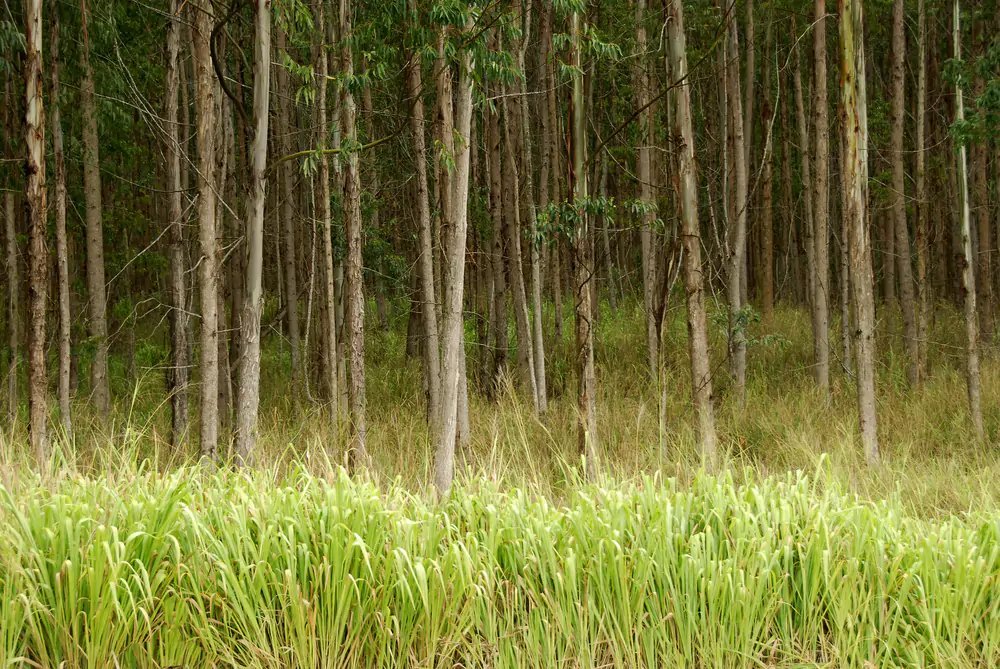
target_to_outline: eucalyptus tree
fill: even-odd
[[[80,84],[80,98],[82,121],[83,167],[86,231],[86,260],[89,318],[89,334],[96,345],[91,370],[91,393],[94,407],[100,417],[106,418],[110,410],[110,392],[108,374],[108,339],[102,187],[100,163],[100,146],[98,130],[98,112],[95,100],[95,87],[91,56],[90,22],[87,0],[80,0],[82,45],[81,52],[82,80]]]
[[[841,100],[844,116],[844,183],[847,190],[845,215],[848,219],[851,291],[856,322],[855,329],[856,384],[860,429],[865,457],[869,464],[876,465],[880,459],[877,425],[875,387],[875,329],[874,280],[871,262],[871,247],[867,221],[868,195],[868,125],[863,38],[863,14],[860,0],[839,0],[840,26],[840,58]]]
[[[243,310],[239,320],[241,329],[241,355],[239,360],[236,409],[235,452],[237,464],[242,465],[251,462],[256,444],[259,400],[261,344],[261,317],[263,306],[262,280],[263,270],[264,212],[266,193],[266,172],[269,114],[271,46],[271,0],[255,0],[254,11],[253,111],[253,138],[250,150],[250,186],[246,209],[246,228],[247,250]],[[329,210],[325,214],[325,226],[329,228]],[[331,268],[327,267],[328,281],[332,281]],[[321,74],[325,76],[325,68],[321,68]],[[325,88],[325,79],[319,84]]]
[[[25,215],[29,228],[28,259],[29,289],[28,301],[29,309],[28,369],[29,387],[29,429],[31,444],[39,467],[47,466],[49,457],[47,383],[45,352],[46,336],[46,309],[48,290],[48,262],[46,212],[46,180],[43,63],[42,53],[43,43],[42,0],[26,0],[24,5],[25,51],[25,112],[24,123],[26,156],[25,165]]]
[[[817,383],[824,394],[828,395],[830,387],[829,360],[829,136],[827,82],[827,45],[826,22],[827,17],[826,0],[815,0],[814,6],[813,41],[813,101],[812,110],[814,125],[812,188],[811,199],[813,248],[811,266],[813,274],[812,289],[812,320],[814,347],[814,372]]]

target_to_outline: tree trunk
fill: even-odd
[[[414,145],[419,223],[419,254],[418,263],[420,311],[424,337],[423,346],[425,380],[427,389],[427,418],[432,426],[436,424],[441,414],[440,389],[440,345],[435,303],[436,297],[434,266],[434,255],[427,169],[427,157],[421,64],[420,56],[414,53],[409,64],[408,83],[412,106],[410,122]],[[415,6],[411,0],[411,5],[415,11]]]
[[[523,390],[527,392],[536,414],[538,410],[537,389],[534,371],[534,356],[521,249],[521,231],[518,172],[515,161],[514,134],[516,130],[515,122],[520,123],[520,111],[514,111],[509,95],[502,100],[503,117],[502,130],[503,153],[502,168],[504,227],[507,246],[506,261],[512,294],[517,336],[517,359],[520,380]],[[511,86],[507,94],[517,94]]]
[[[278,168],[281,187],[279,194],[283,227],[282,234],[282,254],[285,297],[285,312],[288,329],[287,334],[290,344],[293,386],[298,387],[302,379],[302,365],[300,349],[300,328],[298,308],[298,283],[296,257],[296,219],[293,207],[295,195],[294,183],[296,167],[294,161],[287,160]],[[291,153],[295,150],[292,138],[292,111],[289,107],[292,97],[286,69],[278,66],[276,74],[278,121],[280,128],[280,149],[285,156]],[[286,37],[283,30],[277,30],[276,49],[279,55],[286,49]]]
[[[582,20],[579,12],[573,12],[571,21],[572,65],[572,178],[573,206],[577,210],[573,240],[575,291],[575,318],[578,385],[578,407],[579,453],[584,458],[586,480],[596,480],[598,469],[598,441],[596,411],[596,376],[594,358],[593,307],[591,303],[590,283],[593,279],[593,261],[591,249],[590,221],[585,209],[588,192],[585,165],[586,155],[586,114],[583,85],[583,65],[581,40]]]
[[[93,75],[90,60],[90,49],[86,0],[81,0],[81,22],[83,41],[81,50],[82,78],[80,88],[80,100],[82,119],[83,167],[86,231],[86,253],[89,317],[89,335],[96,346],[91,371],[93,405],[100,419],[106,419],[110,410],[110,395],[108,375],[108,343],[106,293],[102,212],[102,190],[99,159],[98,123]]]
[[[171,413],[171,443],[176,450],[183,443],[188,427],[188,409],[187,390],[189,375],[188,342],[188,306],[186,298],[185,277],[185,242],[182,199],[181,166],[184,149],[180,141],[180,128],[178,122],[179,75],[181,67],[179,60],[181,17],[180,0],[171,0],[170,8],[171,18],[168,28],[167,43],[168,57],[166,83],[167,179],[168,219],[170,247],[169,251],[171,312],[170,319],[171,354],[171,369],[169,374]]]
[[[330,69],[330,57],[326,48],[321,47],[319,60],[318,121],[320,136],[320,149],[325,151],[321,155],[319,166],[320,194],[320,220],[322,227],[323,254],[326,345],[324,356],[326,360],[327,390],[329,394],[331,411],[331,424],[335,438],[339,432],[339,367],[336,313],[335,266],[334,257],[330,178],[330,159],[325,150],[329,134],[327,105],[328,95],[328,77]],[[319,12],[320,30],[325,42],[333,43],[331,27],[334,21],[327,22],[325,3],[321,2]],[[335,172],[339,178],[340,170],[335,168]]]
[[[904,329],[904,340],[907,352],[906,376],[910,387],[916,386],[919,378],[918,365],[919,356],[916,314],[909,234],[906,217],[905,186],[904,126],[905,122],[905,68],[906,46],[904,28],[904,0],[894,0],[893,10],[892,101],[892,119],[891,150],[893,163],[892,170],[892,213],[895,231],[895,248],[898,270],[900,304]]]
[[[927,373],[927,342],[930,327],[931,305],[928,271],[929,259],[929,247],[926,181],[926,110],[927,90],[926,45],[927,37],[925,0],[918,0],[918,59],[916,114],[916,150],[915,181],[917,218],[916,227],[917,275],[916,279],[918,308],[918,325],[917,329],[918,351],[918,380],[925,380]]]
[[[53,0],[50,4],[51,18],[51,117],[56,188],[56,212],[55,223],[59,305],[59,356],[58,395],[63,432],[67,441],[72,441],[72,427],[70,399],[71,321],[68,264],[68,253],[66,223],[67,201],[66,173],[59,97],[60,93],[59,64],[59,20],[57,3]]]
[[[210,5],[194,9],[193,49],[196,72],[196,97],[198,157],[198,171],[196,179],[198,190],[197,214],[199,223],[201,328],[200,343],[201,367],[201,414],[200,419],[201,453],[203,460],[214,462],[218,460],[217,450],[219,426],[218,399],[218,252],[216,234],[215,143],[215,84],[210,55],[210,35],[213,23]]]
[[[18,254],[15,224],[16,220],[14,194],[10,189],[4,193],[4,207],[8,293],[8,329],[9,363],[7,373],[8,415],[12,425],[15,420],[18,408],[18,374],[20,350],[19,308],[21,303],[19,296],[20,279],[18,269]]]
[[[520,111],[520,140],[519,152],[523,159],[524,199],[522,209],[529,222],[529,251],[531,278],[532,322],[532,345],[534,378],[538,413],[547,412],[547,389],[545,369],[544,339],[541,266],[541,261],[537,236],[537,218],[534,183],[533,154],[533,145],[529,115],[529,102],[527,86],[527,76],[520,81],[520,100],[517,106]],[[532,19],[531,9],[533,4],[528,0],[521,3],[522,31],[518,57],[520,70],[526,73],[525,63],[527,50],[529,45]],[[548,179],[547,173],[541,178]]]
[[[443,308],[443,345],[441,387],[442,411],[436,447],[434,484],[440,498],[448,493],[453,479],[456,442],[460,437],[460,419],[462,411],[464,375],[461,370],[466,364],[464,352],[464,320],[463,313],[465,258],[468,221],[468,201],[471,146],[470,142],[472,110],[472,62],[470,50],[465,48],[461,54],[457,84],[456,123],[454,128],[458,141],[454,156],[454,173],[450,182],[453,190],[450,195],[452,217],[445,242],[446,261],[442,269],[443,286],[445,298]],[[439,73],[439,81],[444,78],[451,79],[450,67],[448,72]],[[471,27],[471,19],[466,28],[467,32]],[[451,95],[450,85],[445,91]]]
[[[874,281],[871,263],[871,245],[866,222],[868,171],[867,164],[868,138],[863,39],[863,20],[860,0],[839,0],[840,24],[842,102],[845,116],[845,144],[844,183],[848,190],[846,215],[849,221],[849,245],[852,294],[856,319],[855,338],[857,394],[860,430],[866,459],[870,465],[877,465],[880,459],[877,428],[875,385],[875,336]]]
[[[802,184],[801,190],[803,209],[802,243],[805,251],[806,273],[806,301],[810,307],[813,326],[815,326],[815,312],[812,308],[815,295],[815,264],[814,260],[815,246],[813,242],[814,230],[812,178],[809,134],[804,105],[804,96],[801,72],[800,49],[796,47],[793,74],[793,81],[800,159],[801,178]],[[814,331],[814,364],[816,359],[815,328]],[[793,31],[797,30],[793,21]]]
[[[741,96],[738,62],[740,50],[735,19],[731,15],[728,30],[727,80],[732,138],[733,167],[735,180],[733,208],[734,216],[730,221],[729,240],[729,256],[727,266],[728,329],[730,368],[734,381],[734,393],[737,403],[742,406],[745,398],[746,370],[746,320],[743,316],[743,266],[746,261],[747,205],[747,169],[745,149],[743,106]],[[730,0],[730,15],[735,11],[735,0]]]
[[[266,180],[270,83],[271,43],[271,5],[269,0],[257,0],[254,5],[255,25],[254,51],[253,116],[254,133],[251,148],[250,180],[246,224],[247,246],[243,309],[240,319],[241,354],[239,359],[235,432],[235,455],[237,466],[251,464],[256,444],[260,379],[262,292],[264,217],[266,194]],[[325,79],[321,78],[321,86],[325,87]]]
[[[26,0],[24,7],[25,69],[26,90],[25,119],[26,158],[25,169],[25,217],[29,227],[28,271],[29,275],[29,329],[28,348],[29,396],[29,430],[31,444],[38,467],[48,467],[50,454],[47,430],[47,380],[45,354],[46,320],[46,306],[48,287],[48,254],[46,242],[46,205],[45,136],[43,94],[42,25],[42,0]]]
[[[363,279],[361,196],[358,137],[356,123],[357,112],[355,100],[350,86],[341,86],[341,120],[343,139],[348,149],[346,158],[343,199],[346,246],[346,276],[345,325],[349,350],[348,361],[348,397],[351,431],[351,437],[346,460],[347,468],[353,471],[368,466],[366,410],[364,335],[365,309]],[[340,0],[340,17],[341,35],[344,43],[341,65],[345,79],[349,81],[354,77],[353,38],[350,0]]]
[[[716,440],[704,289],[703,285],[700,230],[698,216],[698,187],[695,169],[694,137],[690,96],[682,0],[671,0],[667,8],[667,23],[668,57],[673,81],[686,82],[671,89],[670,95],[673,108],[673,139],[677,141],[679,198],[681,214],[682,237],[684,248],[683,266],[688,317],[689,352],[691,367],[692,396],[697,420],[697,432],[702,459],[712,468],[716,462]]]
[[[760,273],[757,280],[760,287],[759,295],[761,304],[762,320],[765,324],[770,324],[773,315],[774,301],[774,250],[773,227],[773,125],[774,112],[771,87],[772,73],[771,58],[767,56],[772,46],[772,28],[773,22],[769,22],[766,32],[765,49],[766,64],[764,68],[765,74],[762,90],[762,99],[761,120],[765,143],[761,182],[761,215],[759,220],[760,234]],[[748,20],[752,20],[751,8],[748,8]],[[752,146],[748,140],[747,147]],[[748,64],[748,70],[752,71]]]
[[[826,34],[826,0],[815,0],[813,106],[812,110],[815,126],[815,158],[813,178],[812,210],[813,214],[813,256],[811,265],[814,273],[812,311],[815,375],[816,381],[824,395],[829,396],[830,387],[829,372],[829,186],[829,147]]]
[[[639,183],[639,198],[641,205],[641,226],[640,230],[641,264],[645,313],[647,360],[648,370],[654,387],[658,386],[660,333],[655,319],[654,296],[656,288],[657,264],[658,255],[653,251],[652,226],[656,218],[655,201],[652,190],[651,151],[653,144],[653,130],[649,86],[649,75],[646,69],[647,35],[645,24],[646,0],[637,0],[635,12],[636,30],[636,51],[633,77],[635,81],[636,97],[635,105],[639,113],[639,145],[637,151],[637,176]]]
[[[971,418],[977,439],[981,442],[985,436],[981,403],[979,357],[979,337],[976,301],[977,297],[971,234],[971,219],[967,170],[967,148],[962,142],[959,146],[958,165],[958,177],[961,200],[960,226],[963,261],[961,272],[966,331],[967,388]],[[953,56],[957,61],[961,61],[960,0],[954,0],[953,9]],[[959,82],[955,88],[955,108],[956,122],[960,124],[964,121],[964,104],[962,87]]]

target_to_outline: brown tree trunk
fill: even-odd
[[[860,0],[839,0],[840,24],[842,102],[845,116],[845,146],[844,183],[848,190],[846,215],[849,221],[849,239],[851,282],[856,322],[855,337],[857,393],[860,429],[865,456],[870,465],[877,465],[880,459],[877,426],[875,387],[875,333],[874,280],[871,263],[871,246],[866,222],[868,171],[867,164],[868,138],[863,39],[863,20]]]
[[[658,270],[657,263],[658,255],[654,252],[652,234],[653,223],[656,219],[655,202],[652,190],[651,153],[654,133],[649,95],[649,75],[646,69],[647,35],[645,24],[646,0],[637,0],[635,12],[636,30],[636,51],[633,77],[635,81],[636,97],[635,105],[639,112],[639,145],[637,151],[637,176],[639,183],[639,199],[642,209],[640,234],[643,295],[645,311],[647,362],[649,374],[654,386],[658,386],[660,332],[655,318],[654,297]]]
[[[356,103],[349,86],[341,86],[341,120],[343,139],[349,149],[346,157],[343,198],[346,247],[346,273],[345,326],[349,351],[348,360],[348,398],[351,432],[351,437],[346,460],[347,467],[352,471],[368,466],[367,440],[364,336],[365,310],[363,277],[361,200]],[[341,34],[344,44],[341,64],[344,76],[349,82],[354,75],[352,17],[350,0],[340,0],[340,20]]]
[[[812,260],[813,282],[812,320],[814,337],[815,377],[822,392],[828,396],[830,388],[829,367],[829,147],[826,34],[826,0],[815,0],[813,101],[812,115],[815,123],[815,158],[812,184],[813,240],[814,247]]]
[[[746,372],[746,325],[743,315],[743,266],[746,260],[747,216],[747,169],[745,149],[743,106],[741,96],[738,62],[740,53],[736,22],[731,16],[729,23],[728,36],[727,82],[730,114],[729,120],[732,130],[732,146],[734,177],[734,198],[731,205],[734,215],[730,220],[729,239],[729,255],[727,268],[728,328],[730,370],[734,380],[734,393],[737,403],[742,405],[745,398]],[[735,0],[730,0],[729,11],[731,15],[735,9]]]
[[[26,142],[25,183],[25,216],[29,230],[28,266],[29,284],[28,304],[29,310],[28,364],[29,382],[29,431],[32,448],[39,467],[48,467],[50,454],[47,427],[47,380],[45,354],[46,320],[46,308],[48,285],[48,254],[46,242],[46,182],[42,44],[43,40],[42,15],[42,0],[26,0],[24,5],[25,65],[26,96],[25,101],[25,138]]]
[[[187,389],[189,377],[188,338],[188,309],[185,282],[185,243],[182,196],[181,166],[184,149],[181,143],[178,119],[178,104],[181,66],[179,60],[181,17],[180,0],[170,0],[171,19],[168,27],[167,44],[168,56],[166,81],[167,185],[169,240],[171,314],[170,319],[171,353],[171,369],[169,374],[171,413],[171,443],[176,449],[183,443],[188,427],[188,410]]]
[[[927,374],[927,342],[929,334],[931,311],[931,293],[928,273],[929,261],[928,208],[926,184],[926,142],[927,58],[926,47],[927,37],[925,0],[918,0],[918,60],[916,114],[916,151],[915,182],[917,218],[916,227],[917,274],[916,278],[918,309],[918,325],[917,329],[918,349],[918,380],[924,380]]]
[[[892,99],[892,133],[891,137],[893,162],[892,173],[892,213],[895,231],[895,248],[898,270],[900,304],[904,329],[904,340],[907,352],[906,376],[910,387],[916,386],[919,378],[918,365],[919,359],[917,326],[909,233],[906,219],[904,134],[905,114],[905,68],[906,46],[904,28],[904,0],[894,0],[893,12]]]
[[[71,324],[66,221],[67,203],[66,171],[60,110],[59,47],[59,20],[57,3],[53,0],[50,4],[51,18],[51,117],[56,188],[56,210],[55,225],[58,277],[59,331],[58,335],[59,349],[58,396],[63,431],[67,440],[72,441],[72,425],[70,399]]]
[[[106,420],[110,410],[110,395],[108,375],[108,338],[102,210],[102,190],[99,159],[98,124],[93,76],[90,60],[90,48],[86,0],[81,0],[81,23],[83,42],[81,50],[82,78],[80,90],[80,99],[82,120],[84,198],[86,206],[86,253],[89,317],[89,335],[96,345],[91,371],[93,405],[99,417]]]
[[[698,186],[695,168],[694,138],[689,83],[672,88],[670,95],[673,111],[673,139],[677,141],[679,198],[684,252],[683,265],[686,299],[693,402],[697,419],[697,432],[702,459],[711,467],[716,464],[716,436],[712,398],[712,384],[709,354],[698,207]],[[682,0],[670,0],[667,10],[668,58],[673,81],[688,82],[688,69]]]
[[[196,74],[195,103],[197,116],[198,170],[197,174],[200,257],[199,263],[201,322],[200,348],[201,414],[200,419],[201,453],[203,460],[216,463],[219,426],[218,395],[218,321],[218,255],[216,223],[215,155],[216,92],[209,45],[213,19],[210,5],[205,5],[194,9],[193,49]]]
[[[574,262],[576,351],[578,380],[578,408],[579,452],[584,460],[586,478],[591,481],[596,480],[598,469],[598,441],[596,411],[596,376],[594,359],[593,306],[591,302],[590,283],[593,279],[593,259],[590,247],[591,238],[589,217],[584,209],[588,196],[586,168],[586,112],[583,87],[581,33],[583,20],[578,12],[573,12],[571,20],[572,62],[573,67],[572,82],[572,181],[573,205],[577,210],[573,243]]]

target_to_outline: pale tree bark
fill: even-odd
[[[363,280],[361,190],[357,125],[357,109],[354,95],[349,85],[341,86],[341,120],[343,141],[347,146],[343,191],[344,221],[346,244],[346,272],[345,327],[349,353],[347,357],[348,375],[348,398],[351,433],[346,460],[347,467],[352,471],[368,466],[367,438],[364,338],[365,309]],[[341,67],[346,81],[352,81],[354,74],[354,59],[352,47],[352,13],[350,0],[340,0],[340,27],[343,46]]]
[[[271,43],[271,5],[269,0],[256,0],[254,4],[255,30],[254,41],[253,138],[251,146],[249,195],[247,200],[246,231],[247,246],[244,297],[240,319],[241,337],[241,352],[238,369],[235,433],[235,456],[238,467],[251,463],[256,444],[260,378],[262,292],[264,217],[266,194],[266,180],[270,83]],[[321,77],[321,87],[326,83]],[[329,228],[329,217],[325,224]]]
[[[677,142],[679,198],[681,214],[681,231],[684,250],[683,267],[687,308],[688,342],[691,367],[692,396],[697,420],[697,432],[702,458],[709,467],[715,466],[717,459],[716,433],[712,400],[712,382],[709,354],[699,219],[698,214],[698,187],[696,173],[692,116],[682,0],[670,0],[667,9],[667,29],[668,57],[673,80],[684,84],[672,88],[670,95],[673,111],[673,137]]]
[[[578,447],[585,464],[586,480],[596,480],[598,471],[598,442],[596,408],[596,376],[594,358],[593,307],[591,300],[590,283],[593,279],[593,262],[591,250],[590,220],[584,208],[588,193],[586,167],[586,112],[582,69],[583,65],[581,37],[583,19],[578,12],[573,12],[571,20],[572,63],[572,182],[573,204],[577,211],[573,240],[575,293],[576,362],[578,377]]]
[[[219,429],[218,394],[218,369],[219,363],[218,338],[218,254],[216,226],[215,155],[216,91],[210,53],[210,40],[213,18],[210,5],[194,6],[193,52],[196,74],[195,101],[197,120],[198,163],[196,180],[198,192],[197,213],[199,225],[200,258],[199,263],[201,327],[200,340],[201,413],[200,420],[201,454],[204,460],[214,462],[218,460],[217,446]]]
[[[925,0],[918,0],[918,47],[916,121],[915,177],[916,205],[917,216],[916,227],[917,274],[916,278],[918,309],[918,379],[923,380],[927,374],[927,342],[929,334],[931,311],[931,301],[928,271],[929,261],[928,208],[926,184],[926,146],[927,56],[927,37]]]
[[[856,380],[860,430],[865,456],[870,465],[877,465],[880,459],[877,424],[875,388],[875,330],[874,281],[871,260],[871,245],[866,221],[868,172],[867,162],[868,144],[867,109],[863,39],[863,18],[860,0],[839,0],[842,98],[844,113],[845,151],[844,182],[848,191],[846,216],[849,221],[850,280],[856,320],[855,333]]]
[[[506,243],[503,231],[501,157],[501,138],[499,118],[495,108],[486,112],[487,169],[489,185],[491,222],[493,229],[493,239],[491,257],[491,267],[493,278],[493,351],[493,358],[491,368],[491,381],[498,388],[506,369],[508,348],[507,283],[504,259]],[[439,81],[439,89],[450,90],[450,81]],[[442,118],[450,122],[451,115],[441,114]]]
[[[81,0],[81,24],[83,40],[81,51],[82,78],[80,88],[80,100],[82,120],[83,170],[86,230],[86,255],[89,319],[89,335],[96,346],[91,370],[92,394],[93,405],[99,417],[106,420],[110,410],[110,395],[108,375],[108,339],[102,208],[102,190],[99,160],[98,124],[93,74],[90,59],[90,46],[86,0]]]
[[[892,130],[891,134],[892,172],[892,215],[894,220],[897,273],[899,281],[899,293],[907,355],[906,375],[910,387],[917,386],[919,376],[918,365],[919,361],[917,325],[909,233],[906,214],[905,187],[906,182],[904,144],[905,106],[905,69],[906,47],[904,28],[905,13],[904,0],[894,0],[893,10],[892,99]]]
[[[746,0],[745,4],[746,18],[745,47],[744,51],[745,55],[744,62],[745,69],[744,78],[744,152],[745,160],[749,166],[754,164],[753,139],[754,117],[756,94],[755,43],[754,0]],[[743,285],[744,299],[745,301],[747,287]],[[767,88],[767,77],[763,88]],[[735,13],[732,18],[735,20]]]
[[[733,217],[729,222],[729,256],[727,262],[728,329],[730,369],[734,382],[734,393],[737,403],[742,405],[745,398],[746,370],[746,343],[745,324],[741,323],[743,303],[743,266],[746,261],[747,213],[748,198],[747,169],[745,150],[743,107],[740,90],[739,57],[740,53],[736,22],[734,16],[735,0],[730,0],[729,9],[730,16],[728,30],[728,55],[726,73],[732,134],[732,144],[734,179]]]
[[[442,268],[444,297],[442,331],[443,344],[441,386],[442,410],[436,441],[434,484],[439,496],[443,497],[448,493],[454,476],[454,458],[459,428],[464,376],[462,370],[466,363],[464,352],[464,320],[463,316],[465,260],[468,222],[468,204],[471,151],[472,88],[473,82],[471,51],[466,48],[459,55],[454,134],[459,138],[455,147],[453,176],[450,182],[452,189],[450,197],[453,217],[448,227],[445,243],[446,262]],[[452,77],[449,67],[448,73],[439,73],[439,80]],[[472,27],[471,20],[466,24],[466,33]]]
[[[42,20],[42,0],[26,0],[24,6],[25,66],[26,95],[25,102],[25,138],[26,142],[25,183],[25,216],[29,229],[28,269],[29,281],[28,303],[29,307],[28,369],[29,375],[29,435],[35,458],[40,467],[46,467],[49,462],[50,451],[47,430],[47,381],[45,356],[46,308],[48,285],[48,253],[46,243],[46,191],[45,134],[43,97]]]
[[[827,79],[826,24],[826,0],[815,0],[813,101],[812,114],[815,126],[814,153],[815,158],[812,182],[813,242],[814,246],[811,266],[814,274],[813,282],[812,321],[814,345],[814,369],[816,381],[824,395],[828,396],[830,390],[829,355],[829,143]]]
[[[438,421],[441,412],[440,395],[440,342],[438,330],[434,265],[434,255],[427,168],[427,155],[421,60],[419,54],[412,54],[408,69],[408,86],[412,104],[410,123],[414,144],[419,223],[419,250],[418,265],[420,309],[424,340],[422,346],[424,358],[424,372],[428,395],[427,418],[432,425]],[[411,12],[416,13],[415,1],[411,0]]]
[[[963,142],[959,145],[958,160],[958,183],[960,195],[960,231],[962,250],[961,283],[964,300],[964,310],[966,330],[966,378],[971,420],[978,440],[982,441],[985,436],[981,403],[979,350],[979,334],[977,318],[977,297],[971,234],[971,219],[967,167],[967,149]],[[953,0],[953,56],[957,61],[961,60],[960,0]],[[955,87],[955,114],[957,123],[964,122],[964,104],[962,87],[959,82]]]
[[[283,224],[282,237],[282,252],[287,330],[290,347],[293,383],[297,388],[302,379],[302,364],[300,348],[300,326],[298,308],[298,284],[296,256],[296,219],[293,208],[295,195],[294,182],[296,169],[294,161],[288,160],[279,166],[281,219]],[[276,70],[276,98],[280,130],[279,139],[280,149],[286,156],[294,151],[292,137],[292,99],[287,70],[279,66]],[[286,37],[283,30],[278,30],[275,44],[278,55],[286,50]]]
[[[547,412],[547,388],[545,366],[541,263],[540,251],[537,236],[537,218],[534,183],[533,154],[533,145],[530,121],[527,84],[526,55],[530,40],[532,19],[532,2],[528,0],[521,3],[522,27],[522,35],[518,56],[520,70],[524,73],[520,85],[520,148],[519,153],[523,156],[524,202],[522,210],[529,221],[529,230],[532,314],[532,344],[534,376],[538,413]],[[548,179],[547,173],[541,178]]]
[[[652,226],[656,218],[655,201],[652,190],[651,149],[653,142],[652,114],[649,96],[649,75],[646,68],[647,34],[645,24],[646,0],[637,0],[635,12],[636,30],[636,51],[633,77],[637,94],[635,104],[638,110],[640,144],[637,150],[637,163],[636,172],[639,183],[639,199],[642,207],[640,235],[641,253],[641,264],[645,313],[647,360],[648,370],[654,386],[658,386],[660,333],[655,316],[655,297],[658,255],[653,252]]]
[[[337,306],[335,284],[335,271],[330,178],[330,156],[325,152],[327,139],[329,135],[327,103],[330,66],[330,57],[326,43],[333,43],[330,27],[335,22],[327,20],[324,2],[319,2],[319,13],[320,34],[323,35],[324,43],[320,48],[318,79],[318,96],[317,101],[321,156],[319,161],[320,201],[319,213],[322,230],[324,281],[323,285],[325,305],[324,310],[326,333],[324,356],[326,360],[327,389],[330,398],[331,424],[335,437],[339,434],[340,397],[337,320],[336,315]],[[339,169],[334,171],[339,175]]]
[[[57,3],[53,0],[50,4],[51,18],[51,118],[55,175],[56,207],[55,225],[58,284],[59,324],[58,340],[59,344],[58,395],[62,427],[66,439],[72,441],[72,423],[70,398],[71,324],[66,222],[67,202],[66,171],[62,127],[60,112],[59,45],[59,20]]]
[[[169,244],[171,314],[170,318],[171,368],[169,375],[171,412],[171,444],[176,448],[183,444],[188,428],[188,411],[187,388],[189,379],[188,336],[188,307],[185,280],[185,242],[182,198],[181,165],[184,148],[181,144],[178,111],[181,66],[179,60],[181,20],[181,0],[171,0],[170,8],[171,18],[168,26],[167,45],[168,56],[166,82],[166,130],[168,222],[170,229]]]
[[[546,57],[544,68],[546,85],[545,108],[542,113],[547,117],[548,133],[548,140],[542,150],[547,154],[550,174],[550,201],[560,203],[563,199],[560,177],[561,167],[559,143],[560,139],[559,113],[557,91],[558,82],[555,73],[555,51],[553,41],[553,25],[555,8],[549,3],[542,3],[545,8],[542,26],[542,39],[546,46]],[[563,268],[561,260],[562,252],[561,238],[557,234],[551,242],[550,259],[554,314],[553,334],[557,343],[563,341]]]

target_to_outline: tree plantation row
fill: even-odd
[[[172,447],[199,450],[204,462],[251,465],[258,450],[263,356],[280,345],[294,402],[315,405],[329,422],[332,446],[350,471],[369,467],[366,368],[372,333],[406,322],[405,353],[420,362],[424,411],[434,447],[433,482],[441,495],[453,484],[456,452],[470,438],[470,395],[496,400],[508,385],[544,424],[555,369],[568,368],[575,387],[578,448],[585,476],[596,478],[601,465],[595,326],[634,299],[643,312],[646,385],[664,404],[667,312],[686,310],[689,391],[700,458],[710,468],[721,462],[715,404],[746,402],[747,360],[769,335],[778,302],[810,314],[811,374],[819,393],[830,397],[832,376],[843,375],[856,387],[860,448],[869,465],[880,462],[876,375],[886,354],[875,346],[877,327],[899,332],[910,391],[929,379],[934,317],[951,302],[964,313],[963,355],[969,424],[985,440],[979,369],[981,350],[993,342],[997,311],[1000,171],[996,135],[1000,96],[1000,15],[995,0],[815,0],[229,0],[25,0],[0,22],[3,111],[4,383],[10,426],[26,405],[32,454],[44,468],[57,439],[71,439],[82,407],[102,422],[131,399],[112,392],[116,357],[132,379],[140,372],[144,342],[162,342],[170,356],[153,362],[163,373]],[[718,313],[725,333],[724,363],[714,364],[710,334]]]

